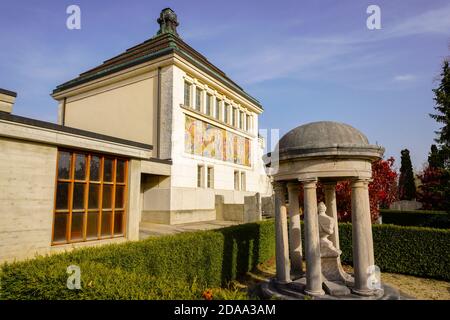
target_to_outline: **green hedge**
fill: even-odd
[[[382,220],[383,224],[392,224],[404,226],[415,226],[422,227],[439,228],[446,229],[450,228],[450,214],[440,211],[429,211],[423,210],[405,211],[395,210],[381,209],[380,212],[382,216]]]
[[[398,273],[411,275],[445,280],[450,281],[450,230],[437,229],[418,227],[407,227],[381,224],[383,225],[373,225],[373,235],[375,263],[384,272]],[[346,263],[352,263],[352,248],[351,244],[352,234],[351,224],[345,223],[339,226],[341,249],[343,252],[341,256],[342,261]]]
[[[220,286],[248,272],[258,264],[273,257],[275,250],[274,222],[270,220],[264,222],[241,225],[214,231],[194,232],[124,243],[79,249],[69,252],[3,265],[0,272],[0,299],[200,299],[204,288]],[[373,225],[375,261],[382,271],[442,279],[450,281],[450,230],[398,226],[392,225]],[[340,224],[340,240],[343,262],[352,264],[351,224]],[[67,278],[66,268],[72,264],[80,266],[83,291],[67,290],[66,285]]]
[[[0,274],[0,299],[190,299],[201,298],[201,292],[207,287],[218,287],[254,268],[257,264],[265,261],[272,257],[274,252],[274,227],[271,221],[236,226],[215,231],[194,232],[148,239],[140,241],[78,249],[69,252],[3,265]],[[70,265],[80,265],[83,290],[67,290],[66,285],[67,277],[66,268]]]

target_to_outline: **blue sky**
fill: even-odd
[[[44,0],[38,1],[11,1],[1,0],[0,8],[0,87],[19,92],[14,110],[15,114],[56,122],[57,104],[49,95],[55,86],[72,78],[124,50],[153,36],[158,28],[156,20],[161,9],[169,6],[176,11],[180,23],[179,32],[183,39],[203,54],[263,104],[265,111],[260,120],[260,128],[279,129],[282,134],[298,125],[313,121],[326,120],[345,122],[363,131],[372,143],[377,143],[386,147],[386,156],[394,156],[399,163],[400,149],[410,148],[414,167],[421,170],[438,126],[428,115],[434,108],[432,89],[438,85],[436,80],[443,59],[449,55],[450,35],[450,2],[446,0],[422,1],[410,0],[272,1],[146,1],[142,0],[114,1],[93,0],[85,1]],[[81,30],[67,30],[66,25],[66,9],[71,3],[81,7]],[[373,3],[381,8],[381,30],[370,30],[366,27],[367,7]]]

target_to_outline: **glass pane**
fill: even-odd
[[[66,236],[67,220],[68,214],[66,213],[56,213],[55,215],[54,226],[54,230],[53,241],[58,242],[62,241],[66,241]]]
[[[104,236],[110,236],[111,234],[111,221],[112,215],[111,211],[104,211],[102,212],[101,235]]]
[[[85,184],[83,183],[76,183],[74,184],[73,197],[73,203],[72,208],[75,209],[84,209],[84,194]]]
[[[110,182],[114,181],[113,180],[113,159],[105,158],[104,161],[104,172],[103,181]]]
[[[57,184],[56,204],[56,209],[68,209],[68,205],[69,183],[59,182]]]
[[[84,213],[82,212],[73,212],[72,215],[71,235],[71,240],[82,240],[83,238],[83,221]]]
[[[123,160],[117,160],[116,180],[116,182],[122,183],[125,182],[125,161]]]
[[[100,179],[100,157],[96,156],[92,156],[90,162],[90,180],[93,181],[99,181]]]
[[[58,178],[61,179],[70,179],[70,173],[71,159],[71,155],[69,152],[59,151],[58,166]]]
[[[123,211],[116,211],[114,214],[114,235],[123,234]]]
[[[88,212],[87,229],[87,239],[93,239],[98,237],[98,212]]]
[[[98,184],[90,184],[89,187],[89,191],[88,208],[91,209],[99,208],[99,195],[100,185]]]
[[[76,154],[75,159],[75,180],[85,180],[86,176],[86,156],[82,154]]]
[[[105,208],[112,208],[112,190],[113,186],[111,185],[103,185],[103,198],[102,207]]]
[[[124,186],[121,186],[117,185],[116,188],[115,209],[116,208],[123,208],[124,206]]]

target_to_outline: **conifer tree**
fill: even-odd
[[[401,164],[399,182],[399,200],[411,200],[415,199],[416,195],[416,188],[414,179],[414,175],[411,161],[410,157],[410,153],[408,149],[401,150]]]

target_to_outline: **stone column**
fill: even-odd
[[[354,275],[355,281],[353,290],[356,294],[363,295],[372,295],[373,291],[368,287],[369,267],[374,264],[372,229],[369,200],[368,185],[369,181],[366,179],[356,179],[351,183],[352,191],[352,230]]]
[[[301,228],[299,206],[299,182],[291,182],[287,184],[289,196],[289,247],[291,264],[291,268],[292,272],[296,275],[303,275],[302,258],[302,251]]]
[[[326,214],[335,220],[335,224],[334,233],[330,236],[330,240],[331,240],[335,248],[339,250],[340,249],[339,238],[338,222],[337,215],[336,190],[336,182],[329,182],[324,184],[325,204],[327,209]]]
[[[276,278],[279,283],[288,283],[291,281],[290,276],[290,265],[289,256],[288,239],[286,203],[285,194],[286,188],[285,183],[281,182],[274,182],[275,198],[275,221],[276,243]]]
[[[308,181],[303,181],[304,197],[304,209],[305,215],[304,219],[305,225],[305,245],[306,267],[306,293],[312,295],[323,295],[322,284],[321,264],[320,247],[318,220],[318,212],[317,203],[316,186],[317,180],[312,180]]]

